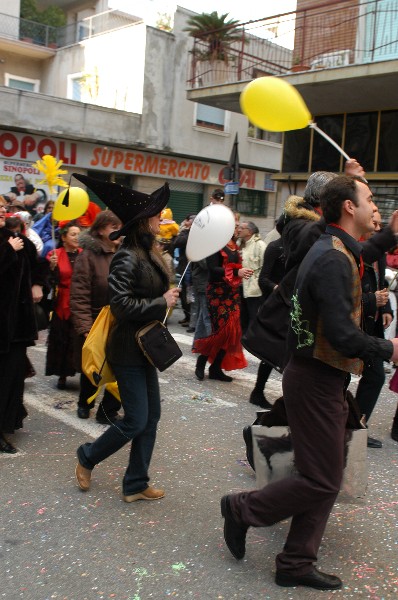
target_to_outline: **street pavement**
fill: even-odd
[[[152,484],[166,489],[166,498],[155,502],[124,503],[121,497],[121,482],[128,457],[127,446],[94,469],[91,491],[84,493],[75,484],[74,473],[77,445],[97,437],[106,427],[95,423],[94,413],[87,422],[76,417],[78,377],[71,378],[65,391],[56,390],[56,377],[44,377],[45,332],[29,354],[38,374],[26,382],[25,400],[29,415],[22,429],[9,438],[21,450],[15,455],[0,455],[1,484],[0,491],[0,597],[9,600],[139,600],[175,598],[182,600],[233,600],[359,598],[377,600],[398,599],[398,487],[397,483],[398,445],[389,436],[398,396],[388,390],[389,375],[371,421],[371,435],[383,441],[383,449],[368,449],[369,484],[366,496],[354,503],[337,503],[330,517],[319,555],[318,568],[342,577],[345,586],[338,592],[321,592],[304,588],[281,588],[274,584],[274,557],[282,548],[289,524],[287,520],[272,527],[248,530],[246,558],[237,562],[224,545],[220,501],[223,494],[256,488],[255,476],[246,460],[241,428],[254,420],[255,411],[248,398],[256,377],[258,360],[248,355],[249,368],[233,374],[234,382],[197,381],[193,373],[195,358],[190,351],[192,336],[176,322],[181,318],[181,310],[175,310],[168,325],[183,350],[184,356],[168,370],[160,375],[162,415],[150,471]],[[281,377],[274,371],[265,389],[271,403],[281,394]]]

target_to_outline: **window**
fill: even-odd
[[[196,125],[202,127],[213,129],[220,131],[226,131],[226,111],[222,109],[217,108],[201,104],[196,104]]]
[[[398,156],[396,150],[396,141],[398,137],[398,111],[386,111],[381,113],[380,122],[379,153],[378,151],[378,171],[391,172],[398,171]]]
[[[230,205],[233,210],[236,210],[243,215],[254,216],[267,216],[268,206],[268,195],[267,193],[256,190],[241,188],[239,191],[239,195],[230,196]]]
[[[378,116],[377,112],[370,112],[368,113],[347,114],[346,118],[345,137],[344,151],[351,157],[355,157],[367,172],[374,170]]]
[[[94,32],[95,31],[91,30],[89,25],[85,23],[79,22],[77,25],[77,41],[80,42],[92,36]]]
[[[82,73],[75,73],[77,74],[68,75],[67,80],[67,95],[68,99],[79,101],[83,101],[83,80]]]
[[[35,80],[9,74],[5,72],[5,85],[8,87],[25,91],[39,92],[40,80]]]
[[[398,134],[398,111],[393,109],[388,111],[355,113],[338,115],[314,116],[314,120],[320,128],[345,150],[348,155],[356,158],[366,171],[376,171],[380,173],[396,173],[398,169],[398,155],[396,151],[396,142]],[[319,170],[338,172],[342,169],[345,161],[338,150],[316,132],[306,128],[294,131],[288,131],[284,133],[284,139],[282,173],[298,173],[313,172]],[[313,142],[311,146],[311,133]]]
[[[76,73],[68,75],[67,80],[67,97],[70,99],[82,102],[98,104],[97,102],[99,91],[99,74],[95,66],[92,72]]]
[[[311,133],[309,127],[298,130],[285,132],[284,137],[284,143],[283,158],[282,171],[287,173],[300,172],[308,172],[309,168],[310,141]]]
[[[313,139],[312,162],[310,167],[311,171],[322,171],[339,172],[340,168],[341,156],[340,152],[336,149],[322,136],[314,131]],[[333,115],[331,116],[320,116],[314,119],[320,129],[328,135],[340,146],[342,146],[343,137],[344,115]],[[358,155],[352,155],[359,160]]]
[[[282,132],[274,132],[263,130],[252,125],[249,125],[248,130],[248,137],[250,137],[259,140],[281,144],[282,144]]]
[[[373,199],[378,208],[384,223],[388,223],[392,212],[398,208],[398,188],[396,185],[388,183],[380,184],[376,182],[372,182],[371,188],[373,193]]]

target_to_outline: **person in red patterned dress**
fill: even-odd
[[[242,267],[240,254],[234,236],[224,248],[206,259],[209,275],[208,283],[206,292],[212,330],[211,335],[205,338],[197,339],[194,343],[192,352],[199,353],[194,374],[200,380],[204,380],[204,370],[207,362],[211,363],[209,369],[209,378],[231,383],[232,378],[226,375],[222,369],[229,370],[241,369],[247,367],[247,361],[243,353],[241,342],[242,332],[240,322],[240,286],[243,278],[248,279],[252,274],[252,270]],[[238,223],[234,231],[237,232]]]

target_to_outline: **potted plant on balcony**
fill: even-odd
[[[37,43],[41,45],[47,45],[52,48],[57,48],[58,29],[65,26],[67,22],[66,14],[62,9],[56,6],[50,6],[43,10],[39,10],[37,4],[37,0],[21,0],[20,9],[20,38],[24,41],[29,41]],[[35,33],[32,40],[32,31]]]
[[[292,62],[291,72],[298,72],[310,70],[310,66],[307,65],[303,63],[303,59],[298,55],[296,53],[293,58],[293,64]]]
[[[219,15],[216,10],[211,13],[203,13],[190,18],[187,22],[187,26],[183,29],[198,42],[195,46],[192,52],[195,60],[201,63],[200,70],[204,73],[212,74],[212,82],[226,80],[228,75],[228,65],[232,62],[234,62],[234,58],[231,54],[231,47],[234,42],[242,41],[244,33],[237,20],[231,19],[227,19],[228,13]]]

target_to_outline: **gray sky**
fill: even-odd
[[[203,12],[207,13],[215,10],[220,14],[228,13],[229,17],[245,22],[256,19],[295,10],[296,6],[296,0],[278,0],[277,2],[268,0],[262,2],[258,0],[217,0],[216,4],[213,0],[181,0],[177,2],[173,2],[169,0],[142,0],[138,3],[134,3],[130,0],[109,0],[109,4],[114,8],[118,8],[136,14],[137,9],[141,12],[145,9],[156,14],[163,13],[172,12],[177,4],[196,12]],[[133,9],[134,4],[137,8]]]
[[[256,0],[217,0],[216,4],[213,0],[180,0],[176,2],[169,0],[142,0],[138,2],[130,0],[109,0],[109,6],[143,18],[148,24],[155,25],[159,14],[173,14],[177,4],[194,12],[202,12],[209,13],[215,10],[220,14],[228,13],[228,18],[246,22],[296,10],[296,0],[278,0],[278,2],[267,0],[260,2]],[[278,36],[277,44],[292,48],[294,41],[294,23],[291,19],[284,23],[278,25]],[[273,40],[273,35],[267,34],[264,28],[259,27],[258,29],[250,29],[250,33]]]

